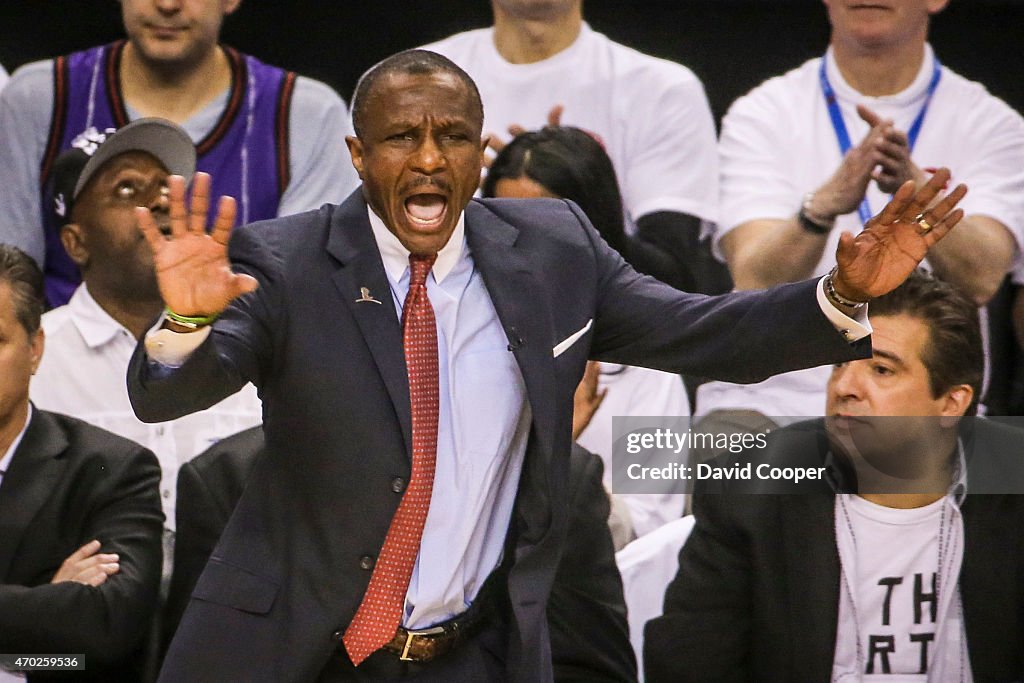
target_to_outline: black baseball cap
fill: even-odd
[[[102,132],[91,127],[72,140],[72,146],[58,157],[53,167],[53,209],[59,226],[69,222],[74,202],[91,179],[106,162],[123,153],[131,151],[142,151],[153,155],[172,174],[184,176],[187,184],[195,173],[196,157],[195,147],[188,135],[182,128],[170,121],[159,118],[142,118],[134,121],[119,129],[108,129]]]

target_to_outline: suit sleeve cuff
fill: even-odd
[[[162,327],[166,317],[161,316],[145,336],[145,343],[146,351],[150,359],[157,364],[170,368],[176,368],[182,366],[196,349],[204,342],[209,335],[212,327],[206,326],[193,332],[179,333]]]
[[[868,304],[858,310],[855,317],[848,316],[833,305],[828,299],[825,293],[824,286],[825,276],[818,281],[816,289],[817,302],[824,315],[843,336],[847,342],[852,343],[870,335],[872,330],[867,314]]]

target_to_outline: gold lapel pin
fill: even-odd
[[[363,302],[371,302],[380,305],[382,304],[382,302],[373,297],[370,293],[368,287],[360,287],[360,297],[354,301],[358,303]]]

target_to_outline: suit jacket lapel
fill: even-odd
[[[789,564],[790,583],[787,587],[790,609],[789,623],[795,628],[791,634],[792,647],[797,649],[789,659],[797,663],[798,669],[792,673],[791,680],[822,681],[830,680],[836,640],[840,578],[840,565],[834,530],[834,495],[789,495],[780,499],[781,509],[780,522],[783,529],[785,556]]]
[[[10,466],[0,485],[0,582],[7,580],[15,553],[31,521],[51,494],[63,468],[63,460],[57,457],[67,449],[68,443],[62,432],[48,415],[34,408],[33,415],[24,437],[13,455]]]
[[[401,325],[393,305],[391,289],[369,222],[366,203],[358,191],[345,201],[334,213],[326,250],[341,263],[332,280],[359,327],[391,398],[406,443],[406,455],[411,461],[411,411]],[[382,303],[379,305],[362,301],[361,290],[363,286]]]
[[[473,259],[480,271],[524,378],[539,441],[547,457],[552,451],[556,420],[553,384],[554,366],[551,352],[553,327],[550,309],[536,273],[527,259],[515,246],[519,230],[492,214],[475,201],[466,207],[466,237]],[[333,217],[326,250],[341,263],[332,280],[358,325],[386,386],[402,428],[408,456],[411,452],[411,410],[400,323],[392,306],[390,286],[369,223],[363,198],[357,192],[338,208]],[[358,302],[363,286],[382,301],[382,305]]]
[[[553,323],[547,296],[534,269],[521,249],[516,248],[519,230],[496,216],[479,203],[471,201],[466,210],[466,237],[473,259],[481,274],[523,376],[535,426],[535,435],[547,460],[553,451],[553,438],[558,417],[554,398]]]

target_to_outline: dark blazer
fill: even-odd
[[[386,299],[389,286],[359,191],[341,205],[243,227],[234,233],[229,254],[235,266],[259,279],[259,290],[234,302],[216,323],[212,334],[178,371],[153,371],[140,344],[129,368],[129,394],[140,419],[160,422],[210,405],[252,380],[264,401],[267,454],[257,466],[218,547],[199,582],[164,664],[164,680],[313,680],[326,662],[363,597],[370,575],[363,557],[378,554],[400,498],[391,483],[410,474],[411,417],[400,325],[393,306],[359,304],[361,286]],[[567,523],[566,486],[571,438],[572,396],[589,358],[748,382],[779,372],[868,354],[868,344],[848,345],[817,308],[814,281],[714,298],[685,294],[636,273],[602,241],[576,206],[560,200],[473,200],[466,210],[466,239],[520,367],[533,417],[513,524],[517,546],[507,585],[516,627],[509,642],[507,667],[513,679],[535,683],[552,679],[546,608]],[[555,358],[553,348],[579,331],[577,341]]]
[[[97,681],[132,680],[138,677],[137,656],[156,609],[162,558],[161,538],[163,519],[159,494],[160,467],[154,455],[142,446],[70,417],[34,409],[32,419],[0,486],[0,653],[85,654],[86,670],[72,679]],[[97,588],[73,582],[49,583],[65,559],[93,538],[102,542],[101,552],[119,554],[120,571]],[[30,681],[44,679],[41,674],[29,676]]]
[[[548,608],[555,679],[556,683],[612,683],[636,680],[636,664],[629,638],[622,584],[607,523],[611,507],[602,483],[603,465],[600,457],[574,444],[571,456],[568,489],[570,513],[566,545],[559,565]],[[201,573],[211,555],[257,461],[265,450],[262,427],[255,427],[222,440],[179,469],[174,570],[165,612],[164,633],[169,638],[173,635]]]
[[[694,498],[695,527],[680,555],[680,570],[666,592],[664,615],[646,624],[644,663],[648,683],[674,682],[829,681],[836,643],[840,581],[840,562],[835,537],[834,494],[819,482],[809,482],[803,494],[698,493]],[[1024,459],[1024,432],[978,419],[970,439],[964,441],[968,467],[968,494],[962,506],[966,538],[960,585],[971,665],[976,683],[1003,683],[1024,680],[1024,533],[1024,495],[971,493],[973,479],[977,484],[1009,462]],[[789,464],[822,465],[827,444],[821,420],[776,431],[768,441]]]
[[[622,581],[615,559],[615,551],[609,527],[610,500],[602,482],[604,466],[601,458],[574,443],[571,450],[568,487],[569,517],[565,544],[552,587],[547,610],[555,683],[619,683],[637,680],[636,658],[630,641]]]
[[[163,650],[168,645],[188,604],[191,594],[244,490],[248,477],[264,449],[262,426],[256,426],[221,440],[181,467],[178,474],[173,572],[164,611],[162,635],[165,640]]]

